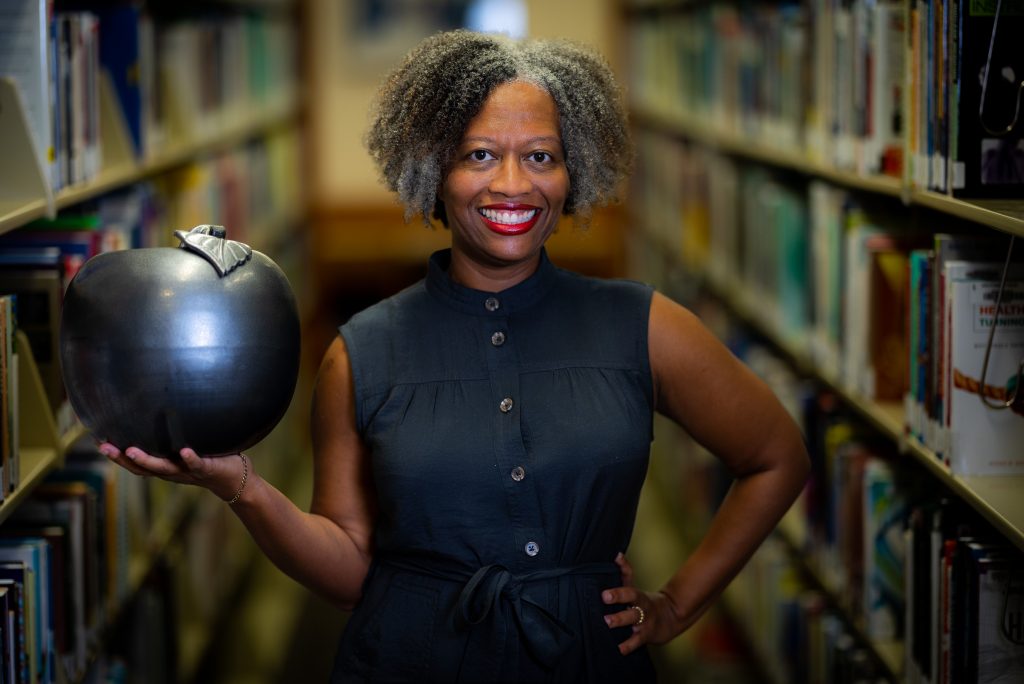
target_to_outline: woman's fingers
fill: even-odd
[[[619,644],[619,650],[622,655],[627,655],[632,652],[643,646],[646,642],[638,628],[634,628],[634,634],[625,641]]]
[[[136,447],[128,447],[124,453],[135,465],[143,469],[152,475],[160,477],[171,477],[181,475],[183,471],[182,466],[174,460],[151,455],[144,451]]]
[[[605,604],[613,605],[614,604],[624,604],[629,605],[634,603],[640,593],[634,587],[628,586],[621,586],[621,587],[606,589],[602,592],[602,599]]]
[[[633,586],[633,570],[632,566],[628,561],[623,553],[621,552],[615,557],[615,562],[620,569],[623,586]]]
[[[633,634],[627,639],[619,644],[620,653],[625,655],[634,651],[648,641],[645,633],[653,617],[654,610],[652,605],[643,594],[630,587],[622,587],[615,589],[605,590],[602,595],[602,599],[607,603],[625,604],[625,609],[603,616],[609,628],[632,627]]]
[[[98,446],[98,450],[112,461],[134,474],[141,476],[153,476],[171,479],[179,478],[183,472],[182,465],[171,460],[151,455],[136,447],[129,447],[122,452],[118,447],[109,443],[102,443]]]
[[[123,453],[114,445],[107,443],[103,443],[98,446],[98,450],[113,462],[134,474],[141,476],[146,476],[150,474],[139,466],[135,464],[133,460]]]
[[[641,617],[646,621],[646,611],[638,606],[633,607],[636,604],[632,604],[623,610],[615,613],[605,615],[605,620],[609,627],[613,628],[631,626],[637,626],[642,624]]]
[[[603,590],[602,595],[602,602],[621,608],[615,612],[604,616],[609,628],[631,627],[632,635],[618,645],[623,655],[633,652],[646,643],[663,644],[675,637],[683,631],[683,626],[676,617],[675,612],[668,597],[661,592],[649,593],[638,590],[630,586],[624,586]]]
[[[150,474],[139,467],[130,459],[113,446],[108,444],[104,444],[99,446],[99,451],[103,454],[110,460],[133,474],[140,476],[146,476]]]
[[[604,590],[601,595],[604,603],[610,605],[626,605],[625,609],[617,612],[605,615],[605,621],[611,627],[635,626],[646,618],[646,606],[648,602],[643,594],[632,587],[625,586],[617,588]]]
[[[245,460],[225,457],[202,457],[192,449],[187,447],[180,450],[177,458],[166,458],[152,455],[137,447],[128,447],[122,452],[115,445],[103,442],[97,448],[112,461],[134,474],[145,477],[152,476],[178,483],[197,485],[209,489],[225,500],[230,499],[240,485],[249,475],[249,466]]]

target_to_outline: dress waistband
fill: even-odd
[[[457,583],[463,583],[463,587],[455,607],[454,622],[456,629],[466,630],[498,615],[497,603],[500,599],[508,604],[523,641],[537,659],[547,668],[553,668],[575,639],[575,635],[564,622],[538,603],[523,595],[523,585],[569,576],[590,575],[621,577],[619,566],[611,562],[596,562],[515,574],[500,564],[485,565],[472,572],[445,563],[406,558],[388,558],[378,561],[390,567]]]

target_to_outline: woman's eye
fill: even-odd
[[[551,155],[545,152],[535,152],[529,155],[530,160],[536,163],[544,163],[552,160]]]
[[[475,150],[470,153],[470,158],[476,161],[485,161],[489,159],[491,155],[485,150]]]

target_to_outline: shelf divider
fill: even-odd
[[[17,226],[37,215],[54,214],[54,206],[52,189],[41,164],[41,159],[31,132],[23,100],[17,85],[11,77],[0,77],[0,138],[3,142],[4,161],[0,166],[0,232]]]

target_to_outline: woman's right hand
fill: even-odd
[[[164,480],[206,488],[225,501],[232,501],[244,488],[245,481],[252,476],[252,461],[243,454],[237,454],[238,458],[232,456],[204,457],[198,455],[193,449],[186,447],[181,449],[178,458],[166,458],[154,456],[134,446],[126,448],[123,452],[116,446],[107,441],[98,445],[99,451],[116,464],[141,477],[157,477]]]

